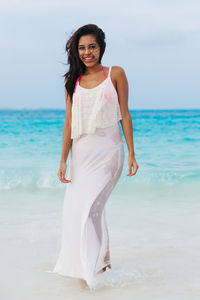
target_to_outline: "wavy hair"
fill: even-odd
[[[103,32],[101,28],[94,24],[88,24],[81,27],[72,34],[72,35],[67,42],[65,48],[66,53],[67,51],[69,68],[68,72],[63,75],[65,78],[65,87],[72,100],[72,98],[75,86],[77,79],[80,75],[84,74],[86,68],[83,62],[80,60],[78,52],[78,44],[80,37],[86,35],[91,34],[95,36],[96,40],[100,47],[100,52],[99,63],[100,63],[106,47],[105,37],[105,33]]]

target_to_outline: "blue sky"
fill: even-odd
[[[0,65],[0,79],[1,83],[0,96],[0,108],[18,109],[53,108],[65,108],[63,79],[62,75],[67,69],[66,63],[65,44],[72,31],[83,25],[90,23],[96,24],[105,31],[107,46],[102,62],[104,66],[117,65],[123,67],[126,72],[129,84],[129,109],[175,109],[200,108],[200,86],[199,82],[200,74],[200,2],[192,0],[172,1],[145,0],[131,1],[88,1],[75,1],[59,0],[55,1],[3,0],[0,4],[0,44],[1,48]]]

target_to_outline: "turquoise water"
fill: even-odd
[[[127,148],[125,143],[126,158],[123,173],[106,206],[112,261],[112,267],[118,275],[109,280],[105,281],[109,288],[100,291],[102,297],[119,300],[122,294],[131,300],[134,294],[136,299],[170,300],[175,299],[199,299],[200,262],[199,258],[200,240],[199,234],[200,220],[199,216],[200,206],[199,198],[200,190],[200,158],[199,154],[200,144],[200,110],[182,110],[154,111],[132,111],[136,158],[139,165],[138,173],[132,177],[128,177]],[[66,185],[58,181],[57,172],[59,165],[62,141],[62,133],[65,117],[65,110],[29,110],[24,111],[0,111],[0,188],[1,224],[0,228],[1,244],[0,253],[3,284],[1,290],[6,299],[29,299],[33,300],[56,299],[83,299],[83,292],[79,292],[77,283],[69,278],[58,277],[48,272],[54,268],[59,253],[61,237],[61,217]],[[125,275],[127,270],[135,274],[129,281]],[[93,299],[99,298],[99,294],[92,294]],[[84,293],[86,299],[92,296]]]
[[[167,186],[182,183],[197,183],[200,179],[200,157],[199,153],[200,145],[200,110],[148,110],[144,111],[131,111],[133,123],[135,152],[139,168],[137,175],[131,178],[131,186],[132,185],[163,185]],[[46,189],[63,188],[64,184],[60,183],[57,178],[57,171],[59,164],[62,141],[62,133],[65,117],[65,110],[22,110],[18,111],[6,110],[0,110],[0,189],[31,188]],[[126,158],[124,168],[119,184],[130,184],[130,179],[125,175],[128,173],[127,156],[127,148],[125,144]]]

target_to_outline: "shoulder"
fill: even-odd
[[[68,79],[65,79],[64,84],[64,90],[65,96],[65,100],[66,104],[68,102],[70,102],[71,104],[72,100],[69,93],[68,92],[66,86],[66,82],[67,84]]]
[[[112,66],[111,71],[113,76],[114,75],[121,76],[121,75],[125,75],[125,70],[120,66]]]
[[[109,66],[111,67],[107,66],[104,66],[105,72],[106,70],[106,74],[108,77],[109,71],[110,68],[110,73],[112,78],[125,75],[125,73],[124,69],[120,66]]]
[[[125,71],[121,66],[112,66],[111,71],[111,76],[112,80],[116,82],[116,83],[122,80],[126,80],[126,76]]]
[[[116,87],[120,82],[120,84],[124,82],[127,82],[127,79],[125,71],[121,66],[112,66],[111,73],[111,78],[114,83],[115,81]]]

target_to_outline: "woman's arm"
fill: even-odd
[[[123,68],[119,67],[115,66],[117,67],[113,67],[112,77],[115,82],[116,89],[118,94],[119,103],[122,117],[121,123],[128,150],[129,154],[128,160],[129,172],[127,175],[130,176],[135,175],[139,167],[136,161],[135,156],[134,148],[133,135],[133,128],[131,115],[128,108],[128,83],[125,72],[124,72]]]
[[[72,142],[71,135],[71,124],[72,106],[72,102],[69,94],[67,92],[65,87],[65,93],[66,113],[66,117],[63,129],[62,149],[60,162],[60,166],[58,172],[58,176],[61,182],[67,183],[72,181],[65,178],[65,176],[67,166],[66,162],[67,162],[68,155],[71,147]]]

